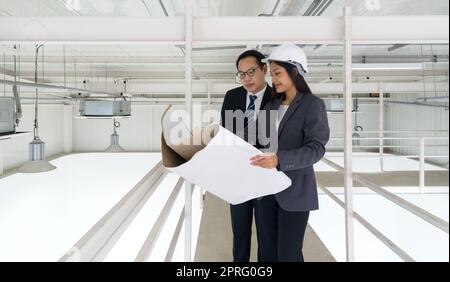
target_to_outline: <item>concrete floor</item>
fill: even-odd
[[[229,204],[214,195],[207,192],[204,203],[204,208],[200,228],[195,257],[195,261],[207,262],[210,261],[223,261],[227,262],[232,261],[232,235],[230,213],[229,208]],[[308,226],[306,231],[303,250],[305,261],[314,262],[334,262],[335,260],[331,254],[313,230]],[[251,256],[251,261],[256,262],[256,251],[257,243],[255,226],[253,225]]]

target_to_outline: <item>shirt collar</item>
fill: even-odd
[[[260,98],[264,95],[264,94],[267,88],[267,83],[264,88],[258,92],[257,93],[253,93],[248,91],[247,94],[252,95],[256,95],[258,100]]]

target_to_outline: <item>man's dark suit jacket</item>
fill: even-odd
[[[239,121],[234,117],[230,122],[226,122],[226,116],[225,111],[239,111],[244,114],[246,110],[247,92],[243,86],[236,88],[232,89],[227,92],[224,99],[221,111],[221,125],[235,134],[241,137],[248,142],[248,136],[247,132],[244,132],[244,128],[246,125],[243,120]],[[263,109],[266,105],[271,99],[271,93],[272,89],[268,84],[264,93],[261,104],[260,109]],[[256,140],[255,148],[261,148],[257,140]]]

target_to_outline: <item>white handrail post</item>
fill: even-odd
[[[4,158],[3,145],[1,141],[0,142],[0,175],[1,177],[4,173]]]
[[[187,112],[188,112],[189,120],[188,126],[190,130],[193,128],[192,111],[192,37],[193,29],[192,6],[192,0],[188,0],[186,3],[186,18],[185,41],[185,82],[186,86],[185,99],[185,104]],[[192,262],[192,248],[191,250],[192,242],[192,184],[186,181],[185,186],[185,208],[184,212],[185,232],[185,262]]]
[[[354,239],[353,216],[353,197],[352,192],[353,186],[352,163],[352,108],[353,104],[352,99],[352,33],[352,15],[350,6],[345,6],[344,9],[344,87],[344,121],[345,125],[344,130],[344,175],[345,197],[345,208],[346,252],[347,261],[351,262],[354,261]]]
[[[207,109],[208,111],[211,110],[211,106],[212,102],[211,98],[212,86],[210,81],[208,81],[206,85],[207,87]],[[203,209],[204,201],[204,194],[205,192],[203,188],[199,186],[200,207],[200,211],[201,210]],[[208,125],[210,122],[211,121],[208,121]]]
[[[380,167],[380,171],[383,172],[384,170],[384,166],[383,161],[384,161],[383,157],[384,151],[384,123],[384,90],[383,83],[379,83],[379,137],[379,141]]]
[[[425,170],[424,172],[425,162],[424,158],[425,154],[425,138],[421,137],[423,138],[420,138],[420,143],[419,162],[419,182],[420,192],[423,193],[424,193],[425,185]]]

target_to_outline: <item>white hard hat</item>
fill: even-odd
[[[275,48],[268,57],[262,60],[263,63],[269,63],[272,61],[276,61],[288,63],[296,66],[300,74],[304,75],[308,72],[306,55],[302,48],[298,47],[297,45],[291,44],[284,44]]]

